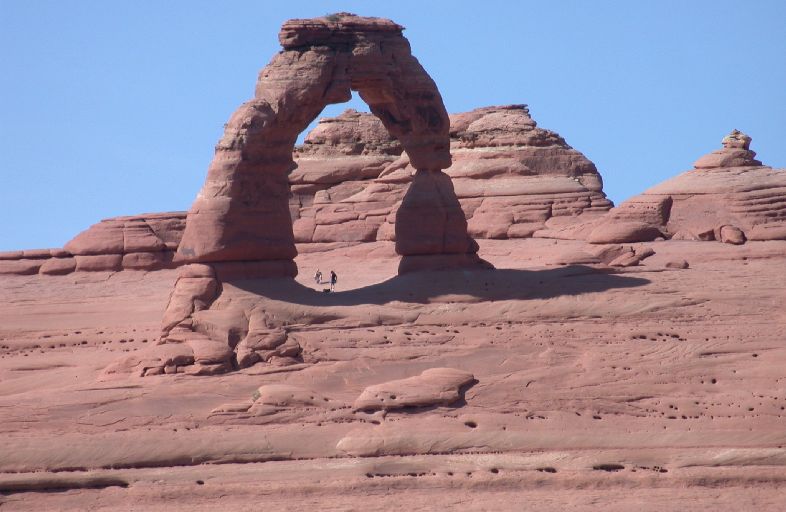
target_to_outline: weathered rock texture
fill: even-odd
[[[410,254],[402,268],[420,268],[417,254],[444,253],[437,261],[440,268],[474,262],[474,243],[464,235],[466,217],[470,234],[476,238],[526,238],[531,236],[583,238],[586,233],[565,231],[597,218],[611,207],[602,190],[602,178],[591,161],[570,146],[556,133],[538,128],[524,105],[479,108],[470,112],[451,115],[450,144],[454,162],[444,173],[416,172],[402,146],[375,115],[349,110],[334,118],[323,118],[292,153],[296,168],[289,173],[289,209],[296,243],[399,241],[399,254]],[[172,259],[186,225],[186,212],[167,212],[106,219],[79,234],[62,249],[0,253],[0,274],[63,274],[78,270],[152,270],[177,266],[185,261]],[[293,275],[295,267],[281,260],[269,267],[268,275]],[[408,207],[402,212],[398,230],[411,231],[397,238],[397,215],[406,194]],[[656,234],[651,222],[641,228]],[[445,236],[429,236],[444,229]],[[452,260],[445,253],[456,253]],[[620,237],[610,237],[615,244]]]
[[[571,225],[604,213],[611,207],[602,190],[602,180],[593,163],[571,147],[555,132],[538,128],[524,104],[482,108],[451,116],[450,142],[453,165],[444,171],[447,177],[416,172],[403,150],[372,115],[349,110],[337,117],[323,119],[294,152],[298,167],[289,175],[292,186],[291,208],[296,242],[365,242],[377,240],[400,240],[396,227],[397,213],[410,183],[417,183],[425,208],[442,189],[452,188],[468,221],[470,235],[479,238],[526,238],[550,225]],[[435,229],[416,207],[409,211],[422,219],[422,223],[400,222],[398,229],[415,227],[427,231]],[[461,214],[451,201],[443,206],[448,222],[461,223]],[[410,242],[399,242],[403,251]],[[406,200],[415,202],[414,191]],[[423,240],[422,236],[411,236],[410,240]],[[457,247],[443,249],[457,251]]]
[[[354,403],[354,408],[358,410],[385,410],[453,404],[461,399],[461,391],[463,387],[475,382],[475,378],[472,374],[465,371],[448,368],[431,368],[416,376],[369,386],[361,394]]]
[[[229,261],[291,261],[297,253],[289,209],[289,172],[295,168],[292,153],[297,136],[328,104],[348,101],[355,89],[407,154],[414,168],[430,176],[412,185],[414,197],[429,195],[428,205],[417,199],[404,203],[402,218],[426,216],[430,231],[408,226],[400,227],[398,252],[404,256],[430,254],[475,254],[477,247],[466,233],[466,220],[456,219],[452,212],[460,212],[448,180],[440,171],[450,166],[449,119],[436,86],[411,53],[408,41],[402,35],[403,28],[389,20],[340,13],[329,17],[286,21],[278,37],[284,49],[260,72],[254,99],[241,106],[232,116],[219,143],[204,186],[190,210],[178,253],[184,260],[204,262]]]
[[[748,240],[786,240],[786,171],[769,167],[754,159],[755,153],[749,149],[751,138],[735,129],[722,140],[723,148],[697,159],[693,169],[655,186],[611,210],[590,233],[588,240],[594,243],[617,243],[649,241],[659,237],[667,237],[679,240],[713,240],[739,245]]]
[[[79,234],[60,249],[31,250],[0,253],[0,274],[35,274],[60,275],[78,271],[154,270],[174,267],[173,259],[185,225],[185,212],[167,212],[118,217],[103,220]]]
[[[301,510],[305,502],[326,509],[388,510],[448,508],[459,501],[466,510],[521,510],[523,502],[546,503],[542,510],[587,511],[596,509],[600,494],[618,511],[751,510],[782,511],[786,453],[784,367],[786,241],[754,242],[739,246],[690,241],[596,247],[582,241],[533,239],[479,240],[480,255],[498,268],[397,276],[391,243],[333,244],[319,252],[302,251],[296,262],[303,268],[332,266],[342,275],[340,292],[323,295],[304,272],[295,278],[225,283],[215,300],[209,284],[214,275],[203,266],[145,272],[124,271],[110,277],[93,273],[66,278],[37,275],[0,277],[0,501],[2,510],[253,510],[263,503],[272,510]],[[199,279],[204,301],[190,304],[195,331],[173,333],[173,343],[156,344],[160,317],[172,290]],[[625,263],[648,253],[647,246],[657,252],[631,267],[560,266],[569,254],[596,254],[599,261]],[[226,375],[204,377],[240,364],[241,354],[264,358],[274,349],[281,354]],[[299,356],[284,356],[281,346],[301,346]],[[276,358],[303,359],[299,364],[279,365]]]

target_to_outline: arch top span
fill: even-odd
[[[241,106],[231,117],[219,142],[204,185],[188,214],[185,231],[178,252],[180,258],[191,261],[291,261],[296,255],[288,204],[289,188],[287,175],[295,166],[291,155],[298,135],[316,118],[326,105],[348,101],[354,89],[393,136],[400,141],[412,164],[418,171],[437,172],[450,166],[449,118],[435,83],[413,55],[401,26],[390,20],[340,13],[319,18],[288,20],[282,27],[278,38],[283,48],[259,74],[254,98]],[[476,245],[466,236],[466,219],[456,222],[455,213],[458,203],[453,195],[455,205],[435,204],[436,215],[443,216],[447,207],[452,212],[450,222],[442,222],[433,237],[440,239],[467,239],[467,243],[436,244],[436,252],[474,253]],[[297,273],[293,263],[276,269],[287,268],[289,276]],[[435,245],[404,243],[401,247],[431,247]],[[413,230],[397,230],[397,236],[405,236]]]

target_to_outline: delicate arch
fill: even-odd
[[[394,138],[398,139],[421,177],[415,179],[399,211],[401,219],[419,220],[412,229],[397,225],[397,252],[403,256],[437,254],[475,254],[477,247],[467,234],[465,217],[461,211],[448,177],[440,171],[451,165],[449,142],[449,119],[436,85],[412,54],[401,27],[389,20],[359,17],[344,13],[310,20],[290,20],[283,25],[279,38],[283,48],[260,73],[254,99],[242,105],[231,117],[219,142],[204,185],[189,211],[178,255],[184,260],[201,262],[250,261],[292,262],[272,267],[277,274],[296,275],[293,261],[296,252],[288,203],[289,191],[288,174],[295,166],[292,155],[297,136],[316,118],[326,105],[348,101],[355,89]],[[418,187],[433,192],[429,194],[417,194]],[[421,222],[430,210],[433,214],[427,223]]]

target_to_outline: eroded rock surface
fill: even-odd
[[[423,371],[420,375],[404,379],[391,381],[367,387],[361,394],[354,403],[354,408],[358,410],[387,410],[411,407],[419,407],[439,405],[450,405],[461,399],[461,388],[476,381],[474,376],[469,372],[448,368],[433,368]]]
[[[225,281],[210,307],[192,315],[192,329],[173,328],[168,343],[158,344],[161,316],[177,280],[211,278],[204,266],[139,273],[3,276],[0,291],[0,501],[14,510],[83,510],[87,507],[193,509],[217,501],[241,509],[263,502],[290,509],[308,501],[361,508],[393,484],[404,497],[425,493],[415,508],[427,508],[445,492],[475,500],[476,508],[520,509],[521,494],[547,497],[562,510],[585,510],[599,487],[625,490],[616,497],[629,509],[645,496],[661,510],[683,510],[755,501],[764,510],[780,510],[785,457],[783,423],[786,398],[781,383],[786,351],[780,338],[786,324],[783,312],[784,241],[750,242],[740,245],[674,240],[599,246],[580,241],[533,239],[479,240],[480,254],[497,268],[398,276],[393,243],[380,241],[299,254],[299,266],[331,265],[343,275],[339,292],[324,295],[307,275],[291,279],[237,279]],[[436,368],[454,368],[476,377],[478,384],[458,388],[461,398],[447,405],[356,410],[353,403],[379,386],[374,403],[392,403],[411,393],[420,398],[425,387],[404,385]],[[293,342],[301,348],[297,365],[263,361],[224,373],[217,371],[245,345],[256,354]],[[654,253],[630,267],[609,266],[616,258]],[[436,393],[412,403],[431,405]],[[446,392],[451,401],[461,375]],[[380,500],[381,510],[400,505]]]
[[[573,224],[606,212],[611,206],[602,191],[602,180],[594,164],[554,132],[537,127],[525,104],[480,108],[469,112],[451,115],[450,142],[453,162],[441,180],[455,195],[468,222],[469,233],[476,238],[526,238],[554,223]],[[295,151],[296,169],[290,175],[293,195],[291,205],[296,241],[301,242],[365,242],[377,240],[396,240],[396,215],[409,185],[420,176],[400,147],[384,130],[382,123],[371,115],[349,110],[337,117],[322,119],[317,127]],[[440,197],[440,187],[430,192],[426,186],[428,202]],[[451,204],[443,215],[460,217],[460,212],[451,213]],[[425,220],[423,212],[413,209],[412,214]],[[417,224],[408,221],[400,224],[409,229]],[[410,237],[416,241],[423,237]]]
[[[613,209],[602,219],[584,228],[590,231],[588,240],[595,243],[617,243],[650,241],[660,237],[684,240],[720,241],[732,244],[742,244],[749,240],[786,240],[786,171],[765,166],[753,158],[756,154],[749,149],[751,138],[735,129],[722,140],[723,148],[697,160],[693,169],[653,187]]]

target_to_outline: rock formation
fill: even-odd
[[[189,213],[178,253],[183,260],[199,262],[247,261],[286,262],[283,275],[295,275],[296,269],[292,261],[296,254],[289,205],[289,173],[295,166],[292,157],[296,137],[328,104],[348,101],[354,89],[406,152],[414,167],[429,177],[413,184],[412,196],[429,195],[428,209],[417,199],[404,204],[401,219],[426,216],[432,229],[427,231],[404,225],[399,229],[398,252],[404,256],[455,254],[463,256],[476,253],[477,247],[466,233],[466,221],[449,213],[461,210],[441,170],[450,166],[449,121],[437,87],[410,51],[409,43],[402,35],[403,28],[389,20],[341,14],[307,20],[290,20],[283,25],[279,37],[283,49],[260,73],[254,99],[241,106],[230,118],[209,170],[207,180]]]
[[[449,129],[435,87],[412,58],[398,26],[386,20],[335,15],[286,23],[280,36],[284,49],[263,73],[261,91],[232,118],[202,194],[187,218],[183,212],[106,219],[77,236],[63,248],[0,252],[0,510],[245,510],[256,509],[398,510],[405,509],[519,510],[525,502],[550,510],[606,510],[731,510],[784,510],[786,391],[784,384],[786,304],[786,173],[756,162],[747,136],[736,131],[691,170],[609,211],[596,168],[555,133],[538,128],[524,106],[489,107],[451,116]],[[322,122],[293,153],[294,127],[306,123],[322,103],[344,98],[356,85],[380,118],[351,111]],[[293,240],[298,242],[300,268],[335,268],[341,276],[337,293],[326,293],[306,275],[295,275]],[[434,266],[447,270],[417,274],[406,271]],[[479,266],[476,249],[494,268]]]
[[[450,178],[461,207],[468,220],[470,234],[477,238],[526,238],[550,225],[570,225],[601,215],[611,207],[602,190],[602,180],[593,163],[571,147],[556,133],[538,127],[524,104],[482,108],[451,116],[450,140],[453,165],[444,171]],[[289,175],[293,193],[290,205],[294,222],[295,239],[299,242],[365,242],[377,240],[397,240],[395,226],[397,212],[409,184],[426,178],[417,173],[400,147],[385,131],[381,123],[371,115],[348,110],[336,118],[325,118],[295,151],[295,161],[299,167]]]
[[[786,240],[786,171],[769,167],[754,159],[755,153],[749,149],[751,138],[735,129],[722,140],[722,148],[698,159],[694,164],[694,169],[683,173],[656,186],[612,209],[590,232],[588,240],[594,243],[616,243],[649,241],[659,237],[665,237],[677,240],[715,240],[732,244],[741,244],[748,240]]]
[[[549,226],[564,228],[580,225],[605,213],[612,206],[603,193],[601,176],[591,162],[554,132],[537,127],[524,104],[483,108],[451,115],[450,144],[454,164],[443,173],[416,173],[402,147],[375,115],[349,110],[334,118],[323,118],[292,153],[296,167],[289,175],[289,208],[296,244],[350,242],[396,241],[396,219],[403,200],[416,175],[418,182],[408,197],[409,211],[403,211],[399,229],[441,230],[443,223],[459,236],[445,246],[442,237],[432,237],[422,233],[405,234],[399,252],[418,251],[417,243],[426,245],[419,250],[441,252],[460,251],[464,245],[463,217],[469,219],[469,234],[476,238],[526,238],[532,236],[551,236]],[[129,269],[150,270],[181,265],[183,260],[172,261],[186,224],[186,212],[170,212],[105,219],[81,233],[61,249],[35,251],[0,253],[0,273],[27,273],[62,274],[72,272]],[[285,259],[266,267],[274,275],[290,271]],[[422,223],[423,208],[438,219],[436,226]],[[451,200],[440,205],[433,202],[442,189],[450,194]],[[462,265],[475,260],[459,254],[453,257],[453,264]],[[410,256],[401,267],[418,268],[418,256]],[[440,257],[440,267],[450,266],[450,256]],[[418,196],[426,204],[420,209],[414,204]],[[459,211],[452,199],[451,188],[458,199]],[[417,221],[403,221],[408,215]],[[567,238],[582,238],[580,233]]]
[[[58,275],[80,271],[156,270],[176,266],[173,260],[185,223],[185,212],[167,212],[118,217],[103,220],[79,234],[61,249],[49,249],[0,253],[0,274],[36,274]]]
[[[463,387],[475,382],[474,376],[469,372],[448,368],[431,368],[414,377],[387,382],[367,387],[356,400],[353,407],[357,410],[388,410],[412,407],[420,407],[440,405],[450,405],[461,399],[461,391]]]

